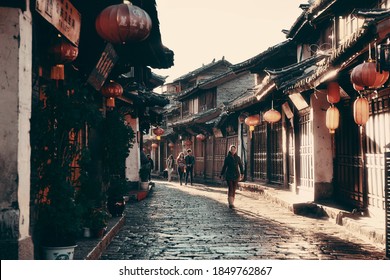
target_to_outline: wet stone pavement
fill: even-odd
[[[385,250],[355,236],[343,228],[325,219],[317,219],[295,215],[287,209],[271,202],[259,195],[244,191],[237,191],[235,209],[227,208],[227,200],[226,187],[213,187],[197,184],[193,186],[180,186],[176,183],[157,181],[155,187],[144,201],[129,203],[126,207],[126,221],[124,226],[108,247],[103,253],[101,259],[114,260],[174,260],[191,259],[196,260],[219,259],[223,260],[230,259],[291,259],[298,260],[302,259],[327,260],[385,259]]]

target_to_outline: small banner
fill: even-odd
[[[92,86],[98,91],[99,91],[105,82],[109,74],[118,60],[118,57],[115,51],[113,46],[109,43],[108,42],[97,64],[89,76],[87,82]]]

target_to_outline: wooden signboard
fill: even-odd
[[[69,0],[36,0],[36,11],[59,31],[63,35],[71,42],[77,47],[79,43],[81,22],[81,16],[77,9],[75,8]]]
[[[108,43],[105,48],[97,64],[89,76],[87,82],[91,85],[98,91],[100,90],[107,78],[109,74],[118,60],[118,57],[115,51],[113,46],[109,43]]]

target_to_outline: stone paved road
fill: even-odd
[[[295,215],[284,207],[274,204],[260,196],[244,191],[238,191],[236,199],[236,209],[227,208],[227,200],[226,189],[222,187],[209,187],[204,185],[184,186],[157,181],[156,186],[144,201],[129,203],[126,207],[126,224],[103,254],[101,259],[118,260],[153,260],[159,259],[168,260],[191,259],[197,260],[216,259],[324,259],[331,260],[338,259],[342,260],[369,259],[385,259],[385,250],[360,239],[341,227],[328,220],[315,219]]]

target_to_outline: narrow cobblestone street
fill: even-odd
[[[192,186],[180,186],[176,183],[157,181],[154,189],[145,200],[138,202],[131,202],[126,207],[126,222],[123,228],[102,255],[101,259],[114,260],[191,259],[195,260],[216,259],[302,259],[329,260],[386,259],[384,250],[353,235],[341,227],[325,219],[317,219],[295,215],[287,209],[273,203],[258,195],[244,191],[237,191],[235,209],[228,209],[226,191],[225,187],[212,187],[199,184]]]

